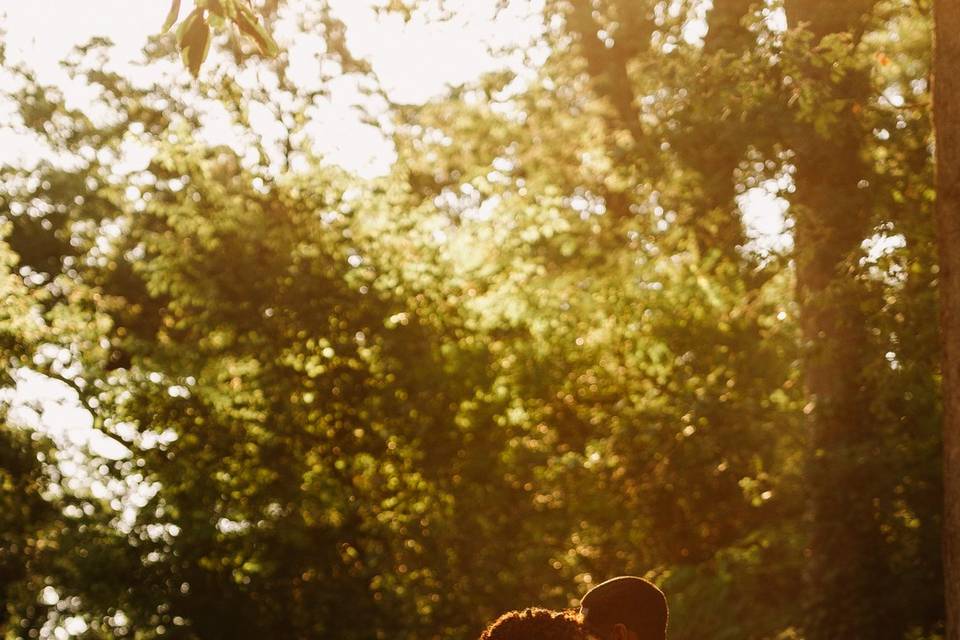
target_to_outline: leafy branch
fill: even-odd
[[[253,41],[262,55],[273,58],[278,52],[278,47],[272,36],[265,28],[247,0],[197,0],[196,6],[177,26],[176,35],[177,43],[184,64],[195,78],[199,73],[200,68],[208,55],[211,37],[211,27],[217,29],[232,25]],[[176,25],[180,15],[181,0],[172,0],[170,9],[160,32],[165,33]]]

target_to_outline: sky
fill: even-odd
[[[494,57],[489,50],[527,41],[540,30],[539,12],[541,0],[513,0],[505,11],[495,15],[493,0],[445,0],[454,18],[442,21],[420,16],[406,23],[397,15],[378,16],[374,8],[384,0],[329,0],[334,13],[347,25],[347,42],[353,54],[369,61],[392,101],[418,104],[442,93],[449,85],[461,84],[506,64],[518,65],[518,60]],[[94,36],[106,36],[115,43],[111,66],[143,80],[145,71],[132,65],[149,37],[159,31],[169,6],[166,0],[0,0],[0,25],[6,32],[6,52],[12,62],[25,62],[38,73],[39,80],[64,87],[70,106],[83,106],[97,97],[91,88],[71,83],[58,64],[72,48]],[[316,148],[327,160],[367,177],[385,173],[393,160],[392,150],[377,130],[362,123],[354,107],[361,98],[348,81],[336,83],[314,126]],[[297,81],[308,85],[317,74],[316,53],[324,47],[321,37],[302,37],[284,42],[296,29],[291,20],[281,19],[275,30],[278,38],[288,49],[291,61],[289,73]],[[28,161],[36,157],[29,140],[16,140],[0,123],[0,161],[16,158]],[[209,119],[204,136],[210,144],[232,143],[231,132],[214,118]],[[180,16],[185,16],[191,8],[192,0],[184,1]],[[264,137],[272,136],[268,122],[261,122]]]
[[[445,0],[455,16],[451,20],[440,22],[416,17],[408,24],[398,16],[377,17],[375,9],[383,0],[329,0],[334,13],[346,23],[349,45],[355,54],[370,60],[384,84],[396,99],[412,102],[421,101],[441,92],[447,83],[461,83],[498,66],[487,48],[523,41],[536,33],[539,27],[536,14],[542,4],[537,0],[512,1],[508,9],[495,17],[492,0]],[[48,78],[55,74],[58,62],[74,46],[93,36],[106,36],[115,42],[120,59],[134,59],[149,36],[158,33],[169,5],[163,0],[32,0],[0,0],[0,15],[5,29],[8,54],[26,60]],[[181,17],[190,10],[192,3],[186,0],[181,11]]]

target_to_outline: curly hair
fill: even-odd
[[[541,608],[528,608],[523,610],[513,611],[504,614],[486,628],[479,640],[587,640],[587,635],[578,614],[568,611],[559,612]]]

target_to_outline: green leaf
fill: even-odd
[[[192,28],[196,21],[203,19],[203,9],[199,8],[195,8],[179,26],[178,26],[176,34],[178,45],[182,50],[187,32]]]
[[[241,4],[234,21],[240,31],[246,34],[255,41],[259,50],[263,55],[271,57],[275,56],[278,51],[278,46],[272,37],[260,23],[249,7]]]
[[[207,7],[213,14],[221,16],[225,15],[224,7],[220,0],[206,0]]]
[[[236,0],[218,0],[223,12],[223,16],[231,20],[235,20],[237,12]]]
[[[210,30],[209,26],[202,16],[202,11],[197,10],[192,13],[185,28],[184,28],[180,39],[181,55],[184,63],[195,77],[199,74],[199,70],[209,51],[210,37]]]
[[[161,29],[160,33],[166,33],[176,22],[178,18],[181,5],[181,0],[172,0],[171,6],[166,18]]]

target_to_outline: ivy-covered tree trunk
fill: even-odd
[[[702,51],[700,72],[683,87],[692,108],[678,118],[679,129],[663,138],[663,131],[644,131],[635,82],[630,70],[662,55],[651,50],[651,37],[658,29],[655,18],[654,2],[636,2],[632,0],[612,0],[599,6],[589,0],[573,0],[567,13],[568,29],[575,35],[595,94],[610,105],[611,126],[629,132],[633,142],[627,155],[639,166],[647,179],[658,181],[673,170],[663,167],[665,154],[662,146],[665,141],[686,167],[696,172],[698,189],[691,206],[692,218],[683,222],[694,231],[701,253],[718,252],[734,263],[740,261],[738,250],[746,241],[741,220],[736,211],[734,172],[743,158],[749,140],[744,123],[723,113],[731,107],[716,100],[715,74],[755,44],[756,37],[743,22],[755,5],[754,0],[714,0],[707,17],[708,27]],[[607,205],[617,215],[630,217],[628,197],[621,193],[606,193]],[[605,42],[607,21],[617,26],[612,39]]]
[[[737,209],[734,172],[744,157],[745,151],[751,140],[744,121],[736,117],[727,119],[724,113],[731,105],[718,101],[708,123],[694,121],[686,146],[680,140],[673,142],[686,164],[697,173],[702,191],[695,226],[702,244],[709,250],[717,250],[729,260],[739,262],[739,249],[746,241],[743,225]],[[753,0],[715,0],[708,16],[708,31],[704,39],[703,52],[705,65],[710,65],[711,76],[720,75],[720,70],[755,45],[757,36],[746,28],[744,20],[754,6]],[[711,103],[716,86],[693,88],[692,102],[702,105]]]
[[[935,5],[936,30],[934,107],[937,136],[937,210],[940,256],[941,327],[943,351],[944,454],[944,566],[948,640],[960,640],[960,79],[957,75],[960,64],[960,6],[955,0],[939,0]]]
[[[823,108],[810,115],[799,114],[793,137],[796,191],[790,202],[794,220],[797,294],[806,349],[804,376],[809,402],[806,409],[810,422],[807,470],[811,522],[808,594],[807,639],[820,640],[839,637],[866,640],[900,639],[903,635],[890,602],[893,590],[877,516],[880,498],[877,494],[879,436],[863,383],[867,338],[861,288],[855,279],[860,246],[869,229],[868,169],[862,155],[864,132],[858,116],[869,102],[869,70],[832,59],[821,65],[817,59],[835,46],[836,56],[850,55],[870,2],[831,2],[795,0],[786,4],[791,27],[810,29],[812,50],[796,51],[798,69],[822,86],[821,104],[837,106],[825,121]]]

